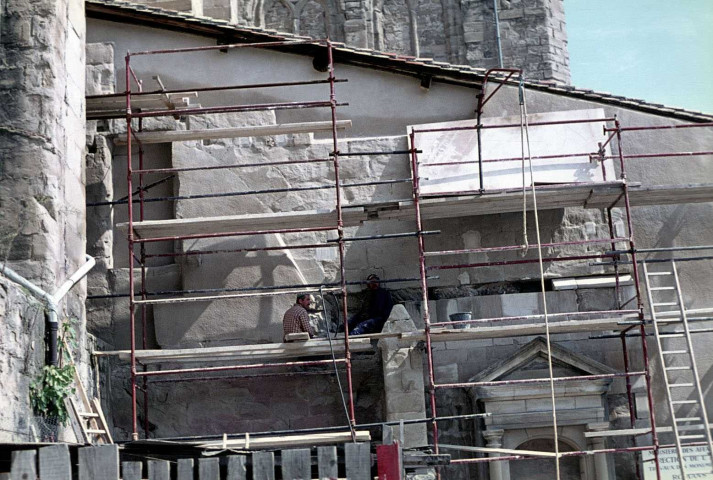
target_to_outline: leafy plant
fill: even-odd
[[[61,325],[61,335],[62,339],[59,343],[58,351],[60,362],[59,366],[48,365],[44,366],[41,373],[30,385],[30,403],[35,414],[47,418],[56,418],[59,423],[65,425],[69,417],[64,401],[69,395],[73,394],[75,390],[73,386],[75,368],[69,351],[69,347],[75,348],[76,344],[75,340],[74,319],[70,319]]]
[[[49,418],[56,418],[60,424],[66,424],[68,417],[68,413],[64,404],[64,399],[74,392],[72,385],[74,378],[74,365],[70,364],[63,367],[48,365],[44,366],[41,374],[30,384],[30,402],[34,412],[38,415]]]

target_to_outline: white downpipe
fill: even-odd
[[[57,360],[57,335],[58,325],[59,303],[72,287],[82,279],[96,264],[96,260],[91,255],[85,255],[86,262],[57,289],[54,294],[49,294],[26,279],[10,268],[6,265],[0,266],[0,272],[9,279],[29,290],[32,294],[46,305],[47,311],[47,320],[51,331],[50,340],[50,364],[56,364]]]
[[[80,281],[96,264],[96,260],[90,255],[85,255],[86,262],[58,288],[52,296],[55,303],[58,304],[74,285]]]

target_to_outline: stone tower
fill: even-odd
[[[497,4],[504,67],[523,68],[526,78],[569,84],[570,78],[563,0],[241,0],[141,0],[140,3],[168,9],[191,12],[195,15],[223,19],[237,25],[246,25],[344,42],[350,46],[423,57],[455,64],[468,64],[476,67],[489,68],[498,66],[497,32],[495,18],[495,8]]]
[[[85,189],[84,185],[85,137],[84,99],[85,85],[85,17],[83,0],[2,0],[0,4],[0,126],[0,269],[4,264],[46,292],[53,293],[85,261]],[[22,288],[0,275],[0,355],[0,382],[6,394],[0,396],[0,441],[36,441],[31,428],[28,388],[30,381],[38,375],[44,363],[44,305]],[[86,341],[84,303],[86,292],[80,283],[60,303],[59,321],[73,319],[80,350],[73,352],[80,365],[80,374],[84,375],[87,355],[83,348]]]

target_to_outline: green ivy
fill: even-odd
[[[72,385],[74,380],[74,365],[69,364],[63,367],[53,366],[48,365],[44,366],[41,375],[34,380],[30,386],[30,399],[31,405],[35,414],[41,416],[48,418],[56,418],[58,422],[64,425],[68,419],[68,413],[63,400],[75,391]]]
[[[62,324],[61,335],[64,340],[59,342],[59,356],[64,362],[65,366],[56,366],[48,365],[44,366],[40,375],[31,383],[29,392],[31,407],[36,415],[48,418],[56,418],[60,424],[65,425],[69,417],[64,401],[67,397],[75,392],[75,388],[73,387],[75,367],[70,361],[71,357],[65,346],[66,345],[76,348],[74,325],[77,320],[71,319]]]

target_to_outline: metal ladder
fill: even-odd
[[[713,445],[698,369],[695,358],[686,309],[684,305],[675,260],[670,260],[670,270],[662,271],[650,271],[647,263],[643,262],[647,293],[667,396],[672,425],[682,478],[688,478],[684,458],[683,446],[693,442],[706,442],[710,453],[713,459]]]

